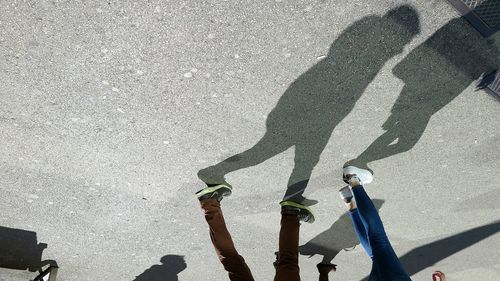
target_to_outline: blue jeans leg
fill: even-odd
[[[348,212],[351,218],[354,228],[356,234],[363,248],[367,254],[371,259],[372,256],[372,251],[371,246],[370,246],[367,232],[360,217],[359,213],[357,209],[355,209]]]
[[[357,186],[352,189],[356,201],[359,217],[362,223],[365,228],[372,251],[372,269],[370,274],[369,281],[385,281],[389,280],[394,281],[411,281],[408,275],[403,268],[389,241],[379,215],[374,205],[362,186]]]

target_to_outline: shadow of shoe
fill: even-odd
[[[306,206],[311,206],[315,205],[320,201],[312,199],[304,198],[304,199],[301,204],[302,204]]]
[[[355,167],[367,170],[373,175],[374,175],[374,173],[372,169],[367,165],[366,161],[364,161],[357,159],[353,159],[348,161],[343,165],[344,168],[348,166],[355,166]]]
[[[227,186],[232,187],[225,179],[224,176],[222,176],[215,172],[209,167],[198,171],[197,175],[199,179],[209,186],[221,184],[223,184]]]

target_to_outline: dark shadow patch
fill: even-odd
[[[332,260],[343,250],[349,250],[359,245],[359,241],[354,230],[352,222],[349,213],[345,212],[338,220],[334,222],[332,226],[312,239],[304,245],[299,246],[299,251],[301,255],[306,255],[310,256],[317,255],[322,255],[323,257],[322,263],[327,264],[332,263]],[[377,210],[381,208],[385,200],[378,199],[374,199],[373,202]]]
[[[187,266],[183,256],[177,255],[166,255],[160,259],[161,265],[154,265],[135,278],[134,281],[178,281],[178,274],[188,267]]]
[[[55,261],[49,260],[42,260],[42,252],[47,248],[47,244],[37,242],[37,236],[36,232],[18,229],[9,228],[0,226],[0,267],[18,270],[28,270],[32,272],[39,271],[44,266],[50,264],[55,264]]]

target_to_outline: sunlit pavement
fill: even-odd
[[[391,155],[390,148],[374,150],[373,155],[388,154],[368,164],[375,174],[375,181],[366,188],[372,198],[384,200],[380,213],[391,242],[415,280],[430,280],[434,270],[444,271],[449,280],[500,281],[499,224],[499,102],[474,86],[475,75],[498,67],[495,38],[483,40],[446,1],[160,1],[95,1],[80,3],[42,0],[4,3],[0,8],[0,224],[0,247],[4,252],[18,246],[1,240],[4,233],[36,233],[34,243],[47,243],[41,260],[56,260],[59,266],[58,281],[113,280],[228,280],[213,250],[206,225],[194,193],[203,186],[196,172],[253,147],[265,134],[273,113],[286,107],[292,119],[281,118],[279,128],[293,129],[298,123],[315,132],[332,128],[331,137],[319,146],[316,136],[297,129],[301,142],[311,143],[322,149],[304,195],[315,200],[316,223],[301,226],[301,245],[321,240],[338,268],[330,280],[360,280],[369,273],[371,264],[359,245],[343,250],[328,249],[329,243],[339,245],[354,238],[336,190],[342,187],[341,168],[344,163],[359,156],[390,128],[401,134],[392,145],[406,144]],[[222,203],[227,224],[239,253],[244,256],[256,280],[272,280],[279,227],[279,204],[293,170],[296,142],[258,165],[238,169],[225,176],[235,189]],[[378,26],[365,30],[356,29],[360,23],[382,18],[388,11],[405,3],[413,6],[419,17],[421,32],[406,41]],[[317,280],[316,266],[323,258],[318,246],[316,252],[300,255],[302,280]],[[28,271],[0,268],[0,280],[28,280],[36,275]],[[312,112],[303,103],[331,110],[332,121],[322,111]],[[337,97],[332,105],[314,100],[329,94]],[[315,70],[324,65],[334,75],[318,77]],[[31,245],[23,244],[18,256],[35,252]],[[353,97],[359,94],[347,110],[343,103]],[[368,58],[356,53],[374,50]],[[300,84],[322,90],[310,92]],[[336,58],[328,57],[331,45]],[[307,119],[296,116],[308,112]],[[185,265],[176,256],[184,256]]]

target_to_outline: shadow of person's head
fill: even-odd
[[[402,52],[404,46],[410,42],[414,37],[420,33],[420,21],[418,13],[414,8],[408,5],[401,5],[386,12],[382,17],[378,16],[369,16],[358,22],[366,22],[360,26],[355,24],[350,27],[355,28],[357,32],[352,32],[354,36],[363,37],[365,42],[369,46],[357,46],[358,49],[364,49],[367,47],[371,49],[376,49],[383,48],[385,54],[392,56]],[[331,56],[338,52],[338,45],[334,43],[331,47],[328,55]]]
[[[402,5],[388,11],[383,17],[389,19],[394,23],[398,25],[403,28],[402,32],[407,34],[410,38],[415,36],[419,34],[421,30],[420,25],[420,21],[418,13],[412,6],[406,5]]]
[[[163,265],[164,266],[168,268],[172,271],[180,272],[185,269],[187,268],[186,262],[185,261],[184,256],[176,255],[166,255],[162,257],[160,261]]]
[[[407,5],[403,5],[392,9],[383,15],[382,19],[384,27],[381,34],[383,40],[388,43],[391,43],[391,47],[397,54],[403,51],[404,46],[410,42],[415,36],[419,34],[421,30],[420,25],[420,21],[418,13],[412,6]]]

